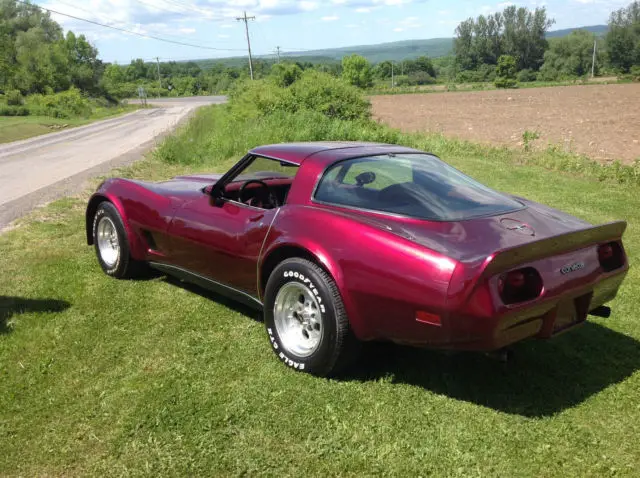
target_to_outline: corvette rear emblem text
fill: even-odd
[[[515,219],[507,218],[503,218],[500,222],[503,227],[508,230],[517,233],[526,235],[535,236],[535,232],[533,228],[527,224],[519,221]]]
[[[585,264],[582,262],[578,262],[573,264],[565,266],[560,270],[561,274],[565,275],[566,274],[580,270],[584,268]]]

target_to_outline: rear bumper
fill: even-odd
[[[499,349],[528,338],[538,338],[545,339],[558,335],[574,328],[585,322],[589,312],[615,298],[616,294],[627,273],[627,268],[619,272],[602,279],[595,283],[576,288],[559,296],[540,300],[528,306],[520,306],[492,318],[457,317],[453,316],[449,317],[450,339],[448,344],[443,344],[444,348],[464,350],[489,351]],[[475,333],[469,334],[469,329],[464,326],[465,321],[483,321],[482,333],[478,333],[478,327],[472,327]]]

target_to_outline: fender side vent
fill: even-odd
[[[157,247],[155,241],[151,232],[147,230],[143,230],[142,233],[144,238],[147,243],[149,249],[152,250],[157,250]]]

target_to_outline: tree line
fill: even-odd
[[[92,93],[96,92],[104,67],[103,63],[97,58],[98,52],[87,40],[84,35],[76,36],[71,30],[64,35],[62,28],[44,12],[34,5],[18,3],[13,0],[0,0],[0,91],[18,90],[24,94],[45,93],[68,90],[71,86]]]
[[[254,75],[258,78],[272,77],[279,85],[286,86],[299,79],[303,71],[311,69],[331,74],[361,88],[368,88],[379,82],[401,86],[421,85],[444,81],[449,82],[496,81],[499,86],[513,86],[515,81],[552,80],[584,76],[593,70],[597,74],[602,72],[640,76],[640,1],[636,0],[629,5],[611,14],[608,32],[603,39],[585,31],[576,31],[566,37],[547,39],[546,35],[555,20],[548,18],[545,8],[528,9],[524,7],[508,6],[501,12],[462,21],[457,27],[453,55],[441,58],[420,57],[399,62],[383,61],[373,65],[362,56],[352,55],[335,62],[313,63],[301,60],[278,63],[274,60],[254,59]],[[34,5],[19,3],[14,0],[0,0],[0,90],[5,102],[20,103],[20,95],[49,94],[76,89],[87,95],[115,99],[137,96],[141,85],[149,96],[175,96],[224,93],[236,83],[249,77],[246,65],[229,66],[217,61],[204,70],[197,62],[160,62],[159,69],[155,61],[137,59],[126,65],[106,64],[98,58],[98,50],[82,35],[66,32],[44,11]],[[594,41],[599,52],[595,63],[591,65]]]
[[[546,34],[556,20],[548,18],[545,7],[531,11],[525,7],[508,6],[502,12],[470,18],[460,23],[456,29],[454,47],[455,65],[454,72],[456,81],[493,81],[499,74],[508,74],[511,80],[529,81],[537,79],[546,81],[585,76],[592,71],[596,74],[605,71],[614,74],[631,74],[640,78],[640,1],[634,1],[630,5],[612,13],[609,20],[608,31],[604,38],[583,30],[576,30],[566,37],[547,39]],[[594,43],[598,54],[593,62]]]

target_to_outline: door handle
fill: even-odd
[[[252,222],[257,222],[263,218],[264,216],[264,214],[260,214],[260,215],[249,218],[249,221]]]

